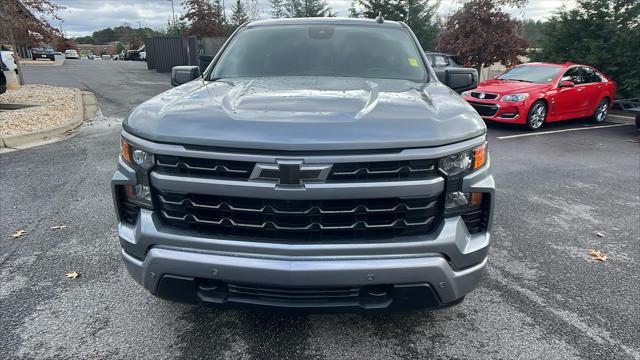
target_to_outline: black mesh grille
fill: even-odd
[[[409,180],[426,179],[434,176],[434,160],[408,160],[404,161],[388,161],[368,162],[338,163],[334,164],[328,177],[327,181],[332,182],[392,181],[397,180]],[[154,171],[164,173],[203,177],[219,179],[248,180],[256,163],[252,162],[220,160],[200,158],[170,156],[165,155],[156,155],[156,166]]]
[[[441,205],[437,197],[405,199],[391,198],[355,200],[280,200],[226,197],[192,194],[156,193],[155,198],[157,213],[165,225],[172,227],[185,228],[201,233],[249,238],[271,239],[292,241],[380,239],[398,236],[425,234],[431,232],[438,223]]]
[[[489,117],[494,116],[497,112],[499,107],[497,105],[493,104],[487,104],[469,101],[469,102],[479,114],[481,116]]]
[[[489,218],[490,202],[491,202],[490,195],[485,193],[483,195],[483,199],[481,203],[478,207],[471,209],[462,214],[462,217],[468,229],[469,233],[473,234],[481,232],[486,230]]]

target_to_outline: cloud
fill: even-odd
[[[93,31],[126,23],[133,27],[139,26],[160,29],[165,27],[172,15],[171,0],[52,0],[67,8],[59,13],[63,20],[62,24],[52,20],[52,25],[62,27],[67,36],[79,36],[90,35]],[[530,0],[528,6],[523,9],[506,9],[513,16],[519,18],[529,18],[540,20],[549,16],[564,4],[570,7],[575,4],[575,0]],[[460,7],[460,2],[455,0],[442,0],[437,14],[444,17],[449,15]],[[351,0],[328,0],[329,6],[341,16],[346,16]],[[268,0],[259,0],[259,5],[262,9],[263,17],[270,17],[270,11]],[[177,17],[182,14],[181,0],[173,0]],[[230,16],[233,0],[225,0],[226,13]]]

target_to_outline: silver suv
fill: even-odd
[[[446,86],[436,78],[410,28],[399,22],[332,18],[252,21],[236,31],[201,75],[198,67],[174,67],[171,82],[178,86],[134,108],[123,121],[122,150],[112,183],[123,260],[132,277],[154,295],[176,301],[220,307],[235,307],[243,305],[294,308],[398,309],[441,307],[458,303],[477,285],[486,266],[494,202],[494,180],[490,172],[485,125],[474,109],[454,92],[474,87],[478,79],[474,69],[448,69]]]

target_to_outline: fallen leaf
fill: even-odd
[[[17,238],[23,236],[27,234],[26,230],[17,230],[12,236],[12,238]]]
[[[596,236],[599,237],[605,237],[605,236],[604,234],[600,232],[596,232]]]
[[[588,255],[590,256],[592,260],[601,261],[599,262],[604,262],[608,260],[608,256],[604,253],[602,251],[593,249],[589,249]]]
[[[70,272],[65,274],[67,278],[74,279],[78,278],[80,275],[81,274],[75,271],[74,272]]]
[[[64,229],[68,227],[65,225],[55,225],[57,226],[52,226],[51,229],[52,230]]]

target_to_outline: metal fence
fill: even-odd
[[[146,60],[148,69],[154,69],[158,72],[162,73],[171,71],[172,67],[182,65],[187,65],[200,66],[202,70],[204,69],[222,46],[227,38],[199,38],[192,36],[187,38],[175,37],[154,37],[145,39]]]
[[[179,37],[154,37],[145,39],[145,46],[148,69],[156,69],[157,72],[163,73],[170,72],[173,66],[186,65],[188,64],[187,52],[183,43],[183,39]]]

